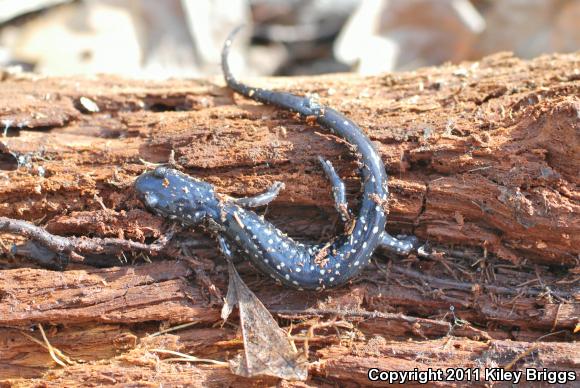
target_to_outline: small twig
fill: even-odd
[[[208,275],[200,262],[194,259],[192,254],[187,246],[182,245],[181,248],[183,254],[178,257],[188,262],[191,268],[195,271],[196,277],[196,282],[204,289],[209,293],[210,304],[221,304],[223,300],[223,296],[221,292],[212,281]]]
[[[552,332],[556,329],[560,312],[562,305],[562,303],[559,303],[555,315],[553,324],[551,329],[550,332]]]
[[[492,166],[483,166],[485,167],[480,167],[468,170],[467,169],[468,174],[469,172],[473,172],[487,169],[494,167]]]
[[[344,319],[352,318],[375,319],[383,319],[395,322],[406,324],[409,332],[426,339],[426,335],[422,333],[423,328],[427,328],[436,334],[438,332],[445,336],[452,332],[456,330],[456,335],[465,336],[471,338],[477,337],[488,340],[492,338],[484,331],[472,327],[468,322],[462,321],[462,326],[457,325],[453,326],[451,323],[444,320],[414,317],[402,314],[388,313],[373,311],[345,311],[334,309],[321,309],[293,310],[272,309],[271,312],[276,314],[281,317],[291,319],[295,319],[306,316],[328,316],[328,315],[340,317]]]
[[[537,350],[537,344],[532,344],[532,345],[528,347],[528,349],[518,355],[510,362],[504,366],[503,367],[505,370],[509,370],[519,361],[525,357],[529,355],[534,351]]]
[[[390,260],[387,264],[385,269],[380,265],[378,264],[377,260],[373,260],[373,264],[376,266],[379,271],[385,275],[385,281],[387,281],[389,280],[390,272],[390,268],[392,264],[392,263]]]
[[[48,339],[41,324],[39,322],[38,326],[42,336],[44,340],[50,355],[56,363],[64,367],[68,366],[67,365],[57,357],[55,350],[48,340]]]
[[[164,349],[151,349],[150,351],[163,354],[169,354],[174,355],[179,357],[173,358],[163,359],[163,361],[170,361],[191,362],[203,362],[221,366],[226,366],[230,365],[226,362],[208,359],[199,358],[194,356],[175,351]]]
[[[570,284],[575,283],[580,281],[580,277],[574,277],[568,280],[566,279],[562,279],[555,282],[555,284]]]
[[[20,331],[22,335],[46,349],[48,350],[51,357],[57,364],[63,366],[61,367],[66,367],[68,362],[69,365],[73,365],[74,363],[70,358],[65,355],[58,349],[52,346],[48,340],[48,339],[41,324],[39,322],[38,326],[44,341],[43,342],[23,331]]]
[[[318,131],[314,131],[314,134],[319,136],[327,140],[333,140],[339,143],[349,146],[351,146],[351,144],[347,141],[335,135],[334,135],[327,133],[323,133]]]
[[[539,279],[535,278],[519,284],[515,287],[520,288],[527,285],[537,282],[539,282]]]
[[[423,323],[440,324],[446,327],[450,325],[448,322],[434,320],[426,318],[419,318],[406,315],[399,313],[388,313],[376,311],[346,311],[335,309],[308,309],[304,310],[298,309],[270,309],[271,312],[283,316],[295,317],[302,316],[321,316],[332,315],[342,317],[358,317],[368,319],[373,319],[378,318],[398,321],[414,325],[418,323]]]
[[[174,166],[178,166],[178,163],[176,162],[175,155],[175,151],[176,150],[172,149],[169,156],[168,161],[169,166],[173,167]]]
[[[179,330],[195,325],[200,322],[196,321],[193,321],[195,322],[190,322],[179,325],[150,334],[149,337],[155,337],[164,334]]]
[[[84,258],[81,254],[120,254],[124,251],[137,251],[149,253],[158,253],[165,247],[173,235],[173,230],[160,238],[154,244],[148,244],[116,238],[65,237],[51,234],[43,228],[23,220],[17,220],[4,217],[0,217],[0,231],[14,233],[28,238],[40,244],[52,252],[74,260],[82,261]]]
[[[139,158],[139,160],[145,167],[150,168],[155,168],[155,167],[167,165],[167,163],[157,163],[149,162],[141,158]]]
[[[141,252],[137,257],[138,259],[139,257],[141,258],[147,263],[152,263],[152,261],[149,257],[145,252]]]
[[[481,287],[489,291],[500,294],[517,295],[522,291],[517,289],[486,284],[477,284],[450,280],[438,278],[409,269],[394,265],[393,265],[392,270],[405,275],[409,277],[417,279],[430,284],[432,286],[436,287],[456,289],[466,291],[473,291],[476,286]],[[526,294],[533,296],[539,296],[545,293],[543,291],[527,289]],[[568,298],[571,296],[560,292],[551,291],[552,295],[557,295],[563,298]]]
[[[568,333],[568,330],[559,330],[561,331],[553,332],[549,333],[541,336],[537,338],[534,342],[539,342],[544,339],[548,337],[557,335],[561,334]]]
[[[336,321],[336,318],[328,322],[319,323],[315,323],[309,327],[307,335],[304,339],[304,344],[303,342],[304,349],[304,353],[305,357],[308,357],[309,349],[309,340],[314,338],[314,330],[323,328],[332,327],[341,327],[349,329],[353,328],[352,324],[346,321]]]
[[[104,203],[102,198],[99,195],[95,194],[94,194],[93,199],[100,205],[103,210],[107,211],[108,209]]]

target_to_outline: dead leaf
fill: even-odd
[[[246,377],[262,376],[267,375],[289,380],[306,380],[308,376],[307,361],[302,352],[298,352],[286,333],[282,330],[269,312],[251,290],[243,282],[232,263],[228,262],[229,278],[229,285],[225,303],[221,315],[225,321],[237,303],[239,309],[244,345],[244,352],[235,359],[230,361],[230,369],[234,374]]]

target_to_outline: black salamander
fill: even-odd
[[[152,171],[144,173],[136,180],[135,187],[139,197],[149,209],[160,215],[180,222],[186,225],[203,225],[210,231],[216,233],[222,252],[231,258],[234,251],[246,256],[260,270],[285,284],[296,288],[321,290],[343,284],[356,275],[368,264],[372,254],[378,248],[405,255],[414,249],[417,241],[414,236],[394,238],[385,231],[386,219],[385,209],[382,205],[388,201],[387,175],[383,163],[369,139],[356,124],[333,109],[322,106],[312,99],[287,93],[249,87],[236,80],[229,69],[228,56],[235,30],[226,41],[222,53],[222,67],[227,85],[235,91],[249,98],[297,113],[302,117],[314,119],[321,126],[346,140],[356,150],[360,157],[363,189],[361,205],[356,218],[352,217],[347,207],[344,184],[329,161],[319,158],[326,175],[332,184],[335,206],[342,218],[349,223],[348,232],[324,244],[307,245],[296,242],[248,208],[262,206],[272,201],[283,187],[282,183],[277,182],[264,193],[254,197],[237,199],[217,194],[212,185],[167,167],[159,167]]]

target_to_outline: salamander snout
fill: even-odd
[[[206,182],[199,180],[173,169],[165,167],[159,167],[154,170],[143,173],[136,181],[134,186],[139,198],[149,209],[162,216],[181,221],[186,224],[196,224],[215,213],[218,205],[213,186]]]

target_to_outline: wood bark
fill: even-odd
[[[580,371],[580,354],[576,345],[579,316],[580,192],[578,188],[580,121],[580,54],[543,56],[527,62],[502,53],[480,61],[370,77],[343,74],[303,78],[266,78],[245,80],[254,85],[301,94],[313,93],[360,124],[374,142],[389,172],[390,212],[387,228],[391,233],[413,233],[436,249],[429,258],[376,256],[376,262],[346,286],[318,294],[282,288],[244,262],[238,264],[241,276],[284,327],[290,328],[300,350],[311,325],[336,319],[354,324],[353,330],[330,326],[317,330],[307,343],[311,378],[303,383],[285,382],[281,385],[367,384],[366,371],[370,368],[397,370],[461,367],[531,367]],[[203,80],[138,81],[105,76],[90,78],[56,78],[4,72],[0,74],[0,119],[6,133],[4,147],[22,157],[23,165],[16,171],[0,171],[0,216],[32,221],[54,234],[122,238],[149,243],[165,233],[171,225],[146,211],[130,189],[134,178],[147,168],[143,162],[166,163],[172,153],[182,170],[215,184],[220,192],[235,196],[254,195],[278,180],[287,184],[277,200],[260,212],[286,233],[303,240],[323,239],[342,230],[333,208],[329,186],[315,156],[329,158],[346,181],[352,207],[356,208],[360,184],[355,158],[340,140],[284,111],[254,103],[227,90],[219,78]],[[128,253],[120,257],[87,257],[85,262],[74,262],[64,271],[51,271],[10,253],[10,244],[23,242],[20,236],[0,234],[3,252],[0,262],[0,385],[141,385],[260,386],[280,383],[273,379],[247,379],[235,376],[224,366],[168,362],[154,349],[168,349],[224,361],[240,352],[242,344],[235,318],[220,327],[220,297],[227,289],[227,270],[213,240],[196,231],[180,230],[164,254],[150,257]],[[40,324],[52,346],[70,357],[71,365],[59,367],[43,345]],[[154,336],[150,334],[188,321],[194,326]],[[84,98],[94,101],[100,112],[91,112]]]

